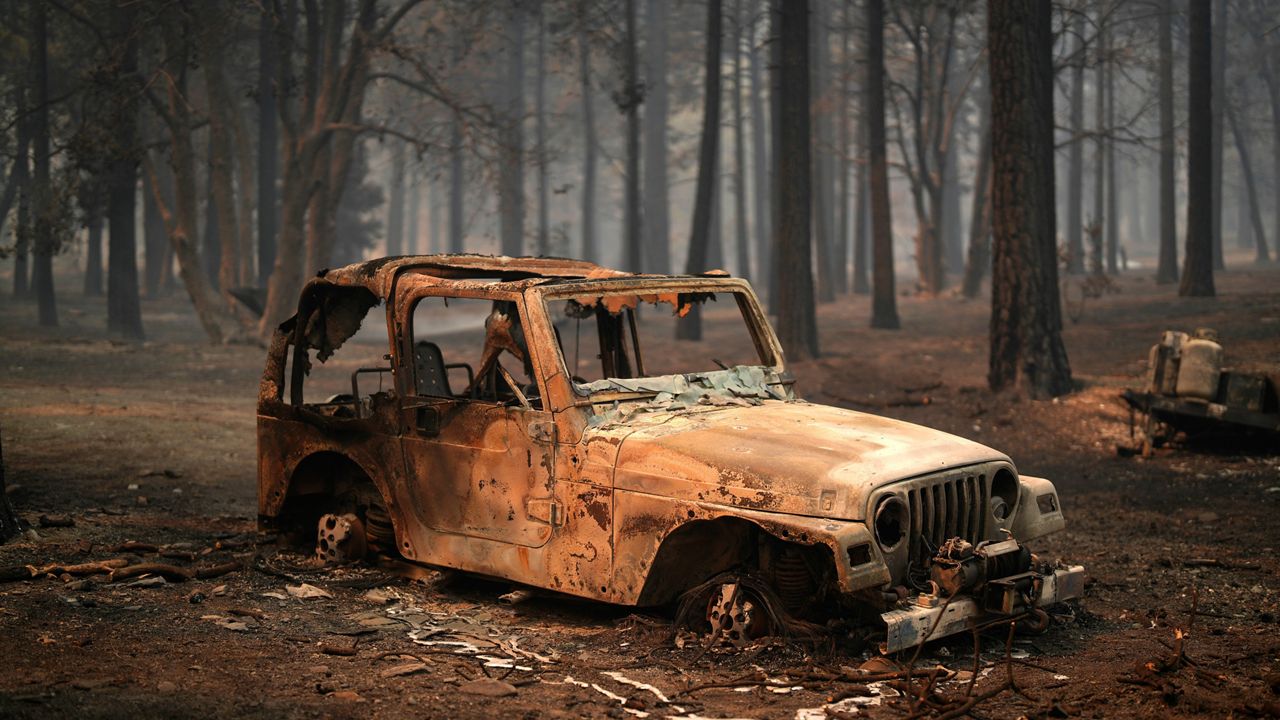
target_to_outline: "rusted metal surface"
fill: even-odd
[[[791,594],[890,610],[908,591],[940,542],[957,535],[972,543],[1003,539],[1002,528],[1012,528],[1023,541],[1062,527],[1052,483],[1018,476],[1007,456],[991,449],[938,431],[873,415],[808,403],[796,397],[781,349],[748,283],[723,276],[635,276],[577,261],[464,255],[391,258],[324,272],[304,288],[297,315],[281,325],[272,341],[259,395],[259,511],[264,524],[315,528],[321,513],[352,514],[371,530],[371,545],[389,546],[406,560],[498,577],[531,586],[622,604],[661,604],[721,573],[740,567],[773,579]],[[570,298],[597,315],[628,318],[635,347],[634,307],[664,303],[675,314],[713,294],[730,294],[737,302],[760,362],[711,372],[657,377],[609,377],[588,383],[569,374],[547,302]],[[484,356],[467,390],[453,397],[419,395],[414,352],[414,309],[421,299],[437,297],[491,300]],[[302,400],[311,362],[322,362],[382,312],[391,386],[370,396],[341,399],[354,413]],[[528,385],[516,381],[498,358],[529,375]]]

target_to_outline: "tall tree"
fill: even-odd
[[[775,17],[778,27],[776,35],[781,57],[778,68],[780,93],[779,144],[775,149],[779,205],[775,219],[775,259],[778,275],[778,293],[777,304],[779,339],[787,355],[794,360],[818,356],[819,350],[811,260],[811,157],[812,145],[810,139],[811,120],[809,50],[809,0],[783,0],[778,3]]]
[[[591,82],[590,45],[586,21],[580,19],[577,32],[580,87],[581,91],[584,150],[583,155],[583,183],[581,199],[582,227],[581,258],[590,262],[597,262],[599,258],[596,235],[595,198],[596,185],[597,143]],[[586,14],[586,4],[584,0],[580,18]]]
[[[1038,398],[1062,395],[1071,390],[1071,372],[1061,337],[1061,315],[1057,285],[1054,153],[1052,6],[1050,0],[1027,0],[1023,2],[991,3],[988,8],[988,50],[991,93],[993,264],[988,386],[995,391],[1013,387]]]
[[[58,239],[54,230],[55,223],[51,174],[51,140],[50,136],[48,40],[47,5],[43,0],[31,0],[29,14],[30,24],[29,51],[32,106],[30,117],[34,171],[32,181],[32,207],[34,216],[32,226],[32,288],[37,298],[39,323],[42,326],[58,326],[58,317],[52,269],[52,259],[57,250]]]
[[[991,180],[991,150],[990,97],[988,93],[980,99],[979,144],[970,218],[969,244],[962,290],[965,297],[972,298],[977,296],[991,264],[990,230],[991,202],[990,190]]]
[[[1084,273],[1084,249],[1082,216],[1084,128],[1083,124],[1085,47],[1084,36],[1084,13],[1077,12],[1072,23],[1072,33],[1076,38],[1072,55],[1071,74],[1070,126],[1072,135],[1069,148],[1067,217],[1066,232],[1068,247],[1068,258],[1067,271],[1072,274]]]
[[[506,18],[505,47],[506,77],[502,87],[502,127],[498,187],[499,216],[502,254],[510,256],[523,255],[524,235],[524,145],[523,136],[525,71],[524,64],[524,39],[526,19],[524,0],[510,0]]]
[[[810,48],[811,95],[819,110],[810,113],[813,125],[811,137],[814,147],[811,157],[813,211],[812,216],[814,252],[817,260],[817,299],[821,302],[832,302],[835,297],[835,288],[832,253],[834,224],[832,181],[833,171],[831,157],[834,144],[829,96],[830,89],[830,51],[827,28],[829,3],[825,0],[809,0],[810,6],[811,37]]]
[[[543,0],[537,0],[536,25],[537,23],[535,71],[535,133],[537,185],[537,227],[535,239],[535,256],[545,256],[549,254],[550,229],[549,218],[549,193],[546,111],[545,90],[546,62],[546,21]]]
[[[1185,260],[1179,292],[1180,296],[1214,296],[1212,232],[1212,214],[1213,194],[1211,185],[1212,143],[1212,39],[1211,0],[1191,2],[1188,9],[1189,57],[1188,108],[1188,179]]]
[[[745,123],[742,99],[743,93],[743,65],[742,61],[743,23],[742,0],[733,0],[733,26],[732,43],[733,89],[731,99],[734,134],[734,193],[736,262],[738,275],[745,278],[751,278],[749,239],[747,227],[746,180]]]
[[[1228,0],[1219,0],[1216,6],[1213,21],[1212,76],[1212,128],[1211,145],[1212,149],[1211,182],[1213,199],[1211,224],[1212,228],[1213,261],[1215,270],[1225,269],[1222,238],[1222,220],[1224,127],[1226,48],[1226,29]]]
[[[1105,261],[1109,254],[1105,248],[1107,219],[1106,196],[1107,181],[1106,166],[1108,139],[1110,131],[1107,125],[1106,93],[1109,50],[1108,46],[1109,26],[1108,10],[1101,4],[1098,9],[1097,26],[1097,45],[1095,55],[1094,105],[1094,150],[1093,215],[1089,230],[1091,243],[1090,252],[1090,272],[1100,274],[1109,268]]]
[[[1106,178],[1106,208],[1104,213],[1106,228],[1106,257],[1107,273],[1114,274],[1118,273],[1119,231],[1119,215],[1116,164],[1116,142],[1113,136],[1116,130],[1116,107],[1115,98],[1116,76],[1116,61],[1111,56],[1112,50],[1110,33],[1105,34],[1107,58],[1104,89],[1105,93],[1107,138],[1105,144]]]
[[[15,187],[17,198],[17,215],[14,229],[15,245],[13,296],[17,298],[26,298],[30,291],[29,281],[30,275],[29,263],[31,234],[30,229],[31,194],[30,133],[31,122],[28,111],[25,83],[19,82],[13,90],[16,120],[17,151],[11,184]]]
[[[838,106],[838,124],[836,152],[838,213],[836,239],[833,251],[836,292],[843,293],[849,292],[849,260],[851,219],[851,175],[850,170],[851,96],[850,87],[852,79],[850,75],[854,63],[851,54],[851,42],[853,30],[852,16],[855,11],[852,3],[845,3],[842,10],[840,28],[841,47],[839,71],[834,76],[838,78],[838,88],[836,95]]]
[[[708,256],[717,164],[721,97],[721,67],[722,9],[720,0],[708,0],[707,7],[704,66],[705,73],[702,123],[700,139],[694,210],[685,273],[698,274],[707,271]],[[699,308],[695,304],[689,313],[677,326],[677,339],[698,340],[702,338]]]
[[[873,290],[871,328],[896,329],[900,327],[896,305],[891,208],[890,203],[885,124],[884,0],[866,0],[867,44],[867,79],[864,118],[867,128],[867,160],[869,168],[873,261],[872,278]]]
[[[643,139],[644,158],[643,162],[645,255],[647,271],[661,274],[671,272],[670,245],[669,185],[667,171],[669,92],[667,79],[668,55],[668,0],[648,0],[646,16],[645,75],[645,95]]]
[[[640,126],[639,112],[644,96],[644,90],[639,80],[638,57],[638,44],[635,0],[623,0],[623,9],[625,14],[622,44],[622,87],[615,99],[625,118],[625,173],[624,196],[624,269],[636,272],[643,271],[642,223],[640,189],[641,185]]]
[[[119,100],[111,115],[114,139],[118,149],[113,153],[109,168],[108,213],[109,231],[107,326],[109,331],[131,340],[141,340],[144,335],[140,310],[135,215],[139,162],[138,152],[139,90],[137,86],[138,49],[137,4],[125,3],[112,6],[112,31],[121,55],[118,59],[119,77],[122,85]]]
[[[1235,108],[1229,105],[1225,111],[1240,162],[1240,167],[1245,183],[1245,204],[1249,209],[1249,219],[1255,244],[1255,264],[1265,264],[1271,261],[1258,202],[1255,179],[1247,143],[1246,134],[1242,132]]]
[[[1156,279],[1159,284],[1175,283],[1178,279],[1176,228],[1176,195],[1173,78],[1172,22],[1173,7],[1172,0],[1161,0],[1158,12],[1159,82],[1158,96],[1160,123],[1159,176],[1159,252]]]
[[[278,68],[277,49],[278,21],[273,9],[275,4],[263,2],[259,20],[259,60],[256,103],[258,111],[257,166],[257,197],[258,284],[265,288],[275,261],[277,226],[277,182],[279,174],[279,152],[276,80]]]
[[[769,277],[771,232],[769,213],[771,191],[769,181],[769,158],[766,141],[767,125],[764,107],[764,83],[760,49],[757,44],[758,31],[757,22],[761,13],[759,0],[751,0],[749,7],[748,46],[747,50],[750,81],[750,101],[753,187],[753,210],[755,241],[755,257],[758,279]]]

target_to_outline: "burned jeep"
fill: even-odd
[[[701,619],[737,641],[773,632],[780,616],[877,629],[882,651],[894,651],[999,618],[1033,616],[1039,608],[1082,593],[1083,570],[1042,563],[1022,543],[1064,527],[1058,495],[1048,480],[1019,475],[1007,456],[971,441],[888,418],[805,402],[797,397],[779,344],[748,282],[723,275],[637,276],[573,260],[450,255],[380,259],[325,272],[305,285],[296,313],[275,332],[258,396],[259,510],[263,526],[319,536],[319,551],[329,559],[351,559],[368,553],[623,605],[668,606],[702,588]],[[694,312],[701,317],[702,339],[674,341],[676,330]],[[366,322],[376,307],[385,324]]]

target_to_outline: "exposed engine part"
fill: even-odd
[[[792,547],[783,547],[773,561],[774,588],[784,607],[791,613],[798,613],[812,602],[816,588],[812,574],[801,552]]]
[[[345,564],[363,559],[367,553],[366,530],[364,524],[356,515],[348,513],[343,515],[325,514],[319,519],[316,551],[318,559],[326,564]]]
[[[721,584],[712,594],[708,604],[706,617],[711,626],[713,634],[718,632],[720,639],[738,647],[744,647],[754,640],[769,635],[769,621],[767,612],[745,587],[737,583]]]
[[[379,505],[373,504],[366,509],[364,524],[368,545],[372,548],[383,551],[395,551],[395,543],[394,530],[387,511]]]
[[[956,537],[945,542],[933,558],[930,572],[931,578],[944,596],[951,596],[979,589],[990,580],[1010,580],[1031,570],[1032,554],[1014,539],[982,542],[975,547],[964,539]]]

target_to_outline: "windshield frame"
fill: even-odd
[[[732,294],[761,361],[757,364],[742,367],[759,367],[772,374],[782,376],[787,370],[781,346],[768,322],[752,288],[745,280],[734,278],[701,278],[697,277],[645,278],[630,277],[611,280],[570,281],[536,286],[529,289],[539,297],[528,305],[539,308],[549,329],[552,325],[551,302],[583,295],[627,295],[677,292]],[[608,401],[616,396],[647,397],[656,393],[645,391],[598,390],[593,393],[572,380],[561,346],[555,341],[553,329],[551,342],[556,354],[556,372],[564,378],[573,395],[592,403]],[[671,375],[649,375],[642,378],[615,378],[625,382],[675,377]],[[685,372],[684,377],[702,376],[732,371],[720,370]]]

